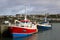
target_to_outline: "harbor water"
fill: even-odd
[[[52,29],[39,31],[39,32],[30,36],[26,37],[24,37],[12,38],[7,37],[7,38],[4,37],[3,39],[2,35],[0,39],[3,40],[60,40],[60,23],[52,23]]]

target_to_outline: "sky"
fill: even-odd
[[[60,0],[0,0],[0,15],[9,15],[22,14],[44,14],[44,13],[57,14],[58,13],[59,15],[60,11]]]

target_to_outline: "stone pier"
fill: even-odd
[[[1,25],[0,28],[0,32],[1,34],[8,29],[8,25]]]

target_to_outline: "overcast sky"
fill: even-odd
[[[0,15],[9,15],[22,14],[26,13],[29,14],[37,14],[48,13],[53,14],[60,13],[60,0],[0,0]]]

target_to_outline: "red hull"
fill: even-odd
[[[10,32],[13,33],[23,33],[30,34],[38,32],[37,31],[37,29],[29,29],[23,28],[13,27],[9,27]]]

